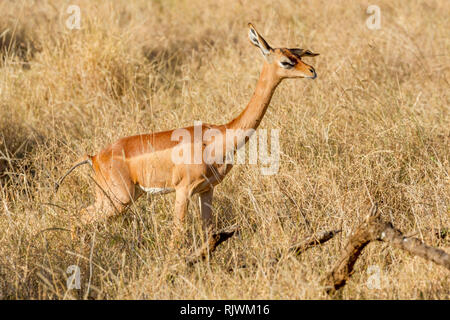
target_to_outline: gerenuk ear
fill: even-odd
[[[264,56],[266,57],[270,54],[271,50],[270,46],[264,39],[256,30],[254,26],[250,23],[248,24],[249,28],[249,38],[252,44],[259,48]]]
[[[307,49],[295,48],[291,48],[290,51],[296,55],[301,58],[301,57],[306,56],[310,57],[314,57],[320,54],[318,53],[314,53]]]

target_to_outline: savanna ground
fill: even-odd
[[[346,286],[331,298],[324,292],[320,281],[336,261],[348,235],[367,213],[373,200],[378,202],[385,218],[406,233],[449,252],[449,151],[450,1],[367,1],[291,0],[279,1],[123,1],[18,1],[0,0],[0,297],[4,299],[205,299],[449,299],[450,275],[445,268],[382,244],[371,243],[356,264],[354,274]],[[89,243],[72,239],[69,232],[80,210],[94,199],[90,167],[78,168],[54,194],[53,184],[81,154],[94,153],[119,137],[192,125],[195,120],[221,124],[238,115],[252,94],[262,63],[261,53],[248,42],[246,23],[251,21],[272,45],[307,48],[322,55],[305,59],[319,72],[316,80],[285,80],[277,89],[261,127],[280,130],[281,159],[278,174],[262,176],[259,165],[236,165],[215,193],[214,209],[218,229],[238,222],[242,232],[222,245],[209,260],[189,268],[167,248],[171,233],[173,195],[140,198],[126,215],[102,225],[84,230]],[[343,228],[340,236],[295,258],[287,249],[290,245],[319,231]],[[187,222],[187,252],[200,244],[200,221],[197,201],[192,202]],[[81,290],[66,290],[67,267],[77,264],[81,272]],[[381,30],[368,29],[366,8],[373,3],[381,8]],[[73,3],[81,8],[81,30],[66,27],[67,7]],[[374,285],[372,276],[379,274],[379,286]],[[279,254],[282,259],[274,265],[272,258]]]

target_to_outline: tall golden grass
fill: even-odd
[[[395,1],[293,0],[279,1],[150,1],[146,0],[82,1],[4,1],[0,2],[0,297],[4,299],[240,299],[449,299],[450,280],[448,270],[393,248],[371,244],[357,263],[354,276],[336,296],[328,297],[319,283],[338,257],[348,235],[369,209],[372,201],[378,201],[384,214],[400,229],[449,252],[449,148],[450,2],[434,0]],[[93,201],[93,184],[88,166],[71,175],[56,195],[52,185],[82,153],[94,153],[122,136],[192,125],[194,120],[221,124],[236,116],[251,97],[263,61],[259,52],[248,42],[246,24],[251,20],[272,45],[307,48],[322,54],[309,62],[319,72],[316,80],[286,80],[278,87],[261,128],[280,129],[281,160],[279,173],[265,177],[255,165],[237,165],[216,191],[214,210],[218,229],[238,222],[242,233],[225,243],[209,260],[189,268],[166,247],[171,233],[173,195],[140,198],[127,214],[103,225],[85,229],[87,242],[72,240],[69,232],[81,208]],[[323,246],[315,247],[296,259],[287,249],[294,241],[337,226],[343,229],[342,234]],[[187,223],[186,251],[199,245],[200,231],[199,208],[196,202],[191,204]],[[81,8],[81,30],[69,30],[65,24],[69,3]],[[368,5],[377,4],[381,10],[381,30],[370,30],[366,25]],[[67,269],[72,264],[81,269],[81,290],[66,289]],[[368,286],[374,270],[379,270],[380,288]],[[272,260],[278,253],[282,259],[275,265]]]

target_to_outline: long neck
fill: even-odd
[[[280,83],[280,79],[276,76],[273,73],[270,69],[270,65],[266,62],[265,62],[255,89],[253,95],[245,109],[241,113],[241,114],[226,125],[227,129],[232,129],[236,130],[238,129],[245,130],[252,129],[256,130],[265,114],[277,85]]]
[[[271,70],[271,66],[266,62],[265,62],[258,81],[253,95],[250,101],[246,107],[241,113],[240,115],[225,125],[227,130],[238,131],[238,130],[243,133],[236,136],[237,140],[235,140],[233,144],[235,149],[240,147],[249,139],[249,135],[256,130],[265,114],[277,85],[280,83],[281,79]]]

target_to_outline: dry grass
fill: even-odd
[[[367,212],[371,201],[381,201],[381,210],[397,227],[449,252],[449,103],[450,1],[369,1],[285,0],[275,5],[270,1],[87,1],[70,1],[81,6],[82,30],[68,30],[65,26],[67,1],[0,1],[0,120],[0,297],[11,299],[128,298],[145,299],[219,299],[328,299],[319,281],[333,265],[349,233]],[[246,23],[251,20],[274,46],[305,47],[322,54],[311,61],[318,73],[317,80],[286,80],[279,86],[261,127],[281,130],[281,161],[279,174],[264,177],[255,165],[237,165],[216,192],[214,207],[219,228],[238,222],[242,233],[221,246],[210,261],[188,268],[166,249],[171,227],[173,195],[138,200],[127,215],[98,228],[85,231],[92,241],[87,245],[71,240],[70,233],[60,230],[41,231],[51,227],[70,228],[80,208],[91,202],[93,185],[87,166],[71,175],[55,196],[52,185],[77,157],[87,152],[92,153],[122,136],[190,125],[196,120],[222,124],[238,114],[250,98],[262,65],[258,51],[248,43]],[[392,248],[371,244],[356,265],[355,273],[348,285],[331,299],[449,299],[450,277],[446,269]],[[328,243],[296,258],[287,251],[287,246],[320,230],[334,229],[338,225],[344,232]],[[189,208],[187,248],[198,246],[199,210],[196,201]],[[382,30],[372,31],[365,26],[367,5],[379,4],[382,16]],[[82,290],[66,290],[66,268],[72,264],[81,267]],[[368,289],[368,266],[378,266],[381,271],[381,289]],[[282,259],[274,266],[269,260],[280,252]],[[244,263],[253,267],[229,270]]]

